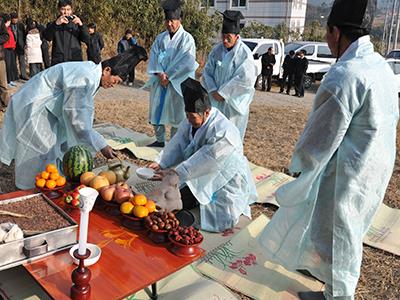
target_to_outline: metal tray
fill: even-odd
[[[67,220],[70,224],[70,226],[42,233],[4,244],[0,244],[0,271],[48,256],[58,251],[66,249],[77,243],[77,231],[78,225],[72,218],[50,200],[43,194],[40,193],[27,196],[9,199],[0,201],[0,208],[1,205],[15,202],[24,201],[37,196],[42,196],[45,201],[59,214]]]

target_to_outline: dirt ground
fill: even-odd
[[[311,107],[316,86],[312,91],[306,92],[306,97],[302,99],[277,93],[277,88],[274,88],[272,93],[256,92],[255,99],[252,103],[249,122],[245,139],[245,153],[250,161],[277,171],[286,171],[296,142],[304,127]],[[122,86],[117,87],[111,90],[101,90],[96,97],[96,122],[111,122],[146,134],[153,135],[152,127],[147,123],[148,109],[148,92],[136,88],[141,84],[140,80],[135,88]],[[361,276],[357,289],[356,299],[400,299],[400,257],[369,247],[364,245],[364,253]],[[396,165],[384,202],[392,207],[400,209],[400,193],[398,189],[400,185],[400,165],[399,154],[397,154]],[[14,189],[12,175],[12,169],[4,166],[0,166],[0,194]],[[262,213],[271,217],[276,209],[261,205],[254,205],[252,210],[254,217]],[[0,123],[2,125],[3,113],[0,113]],[[398,134],[398,150],[399,146],[399,132]],[[241,296],[242,300],[249,298]]]

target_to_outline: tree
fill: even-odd
[[[251,21],[249,25],[246,26],[242,29],[241,34],[244,38],[273,38],[274,36],[274,29],[271,27],[255,21]]]
[[[305,27],[302,37],[303,37],[303,40],[310,41],[324,41],[325,39],[325,29],[321,26],[320,22],[315,20],[308,26]]]

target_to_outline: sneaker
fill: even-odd
[[[147,145],[147,147],[158,147],[162,148],[166,145],[165,144],[164,142],[160,142],[156,141],[151,144]]]
[[[12,80],[9,84],[10,86],[15,87],[18,85],[14,82]]]

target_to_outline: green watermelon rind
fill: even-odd
[[[68,180],[74,182],[80,182],[80,177],[84,172],[88,172],[93,170],[93,159],[88,149],[84,146],[74,146],[67,151],[64,155],[63,160],[63,171]]]

